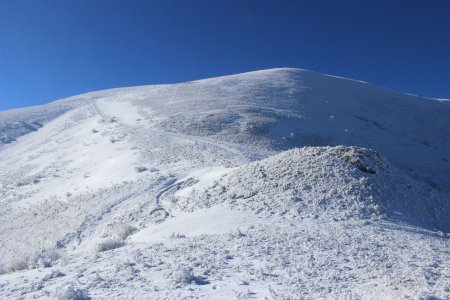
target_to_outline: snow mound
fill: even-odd
[[[185,197],[175,196],[172,201],[179,207],[185,210],[193,210],[199,207],[207,207],[221,203],[226,203],[235,208],[248,210],[269,215],[301,216],[307,214],[319,214],[325,211],[333,212],[336,219],[386,217],[433,229],[450,230],[450,209],[448,203],[428,186],[406,175],[384,157],[369,149],[353,147],[338,146],[336,147],[308,147],[289,150],[260,161],[239,167],[204,189],[192,189],[189,194],[177,192]]]

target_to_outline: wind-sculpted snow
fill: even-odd
[[[333,211],[335,218],[343,219],[356,218],[364,219],[373,217],[394,219],[433,229],[437,228],[450,232],[450,207],[447,200],[440,197],[427,185],[405,175],[387,160],[374,151],[358,148],[337,146],[339,147],[308,147],[291,150],[238,168],[226,174],[208,187],[190,188],[188,193],[181,193],[182,197],[171,197],[173,204],[184,210],[190,211],[224,203],[236,209],[244,209],[267,215],[288,215],[296,217],[306,215],[318,215],[325,211]]]
[[[115,89],[84,94],[37,107],[0,112],[0,275],[0,298],[121,299],[174,299],[193,298],[216,299],[291,299],[330,298],[394,299],[403,298],[445,299],[450,296],[449,244],[450,222],[450,107],[448,103],[399,93],[365,83],[297,69],[274,69],[171,85],[158,85]]]

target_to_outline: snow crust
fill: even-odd
[[[130,242],[165,242],[171,238],[182,237],[189,237],[207,234],[219,234],[231,232],[238,229],[247,227],[253,223],[257,222],[258,218],[250,214],[218,206],[186,213],[182,211],[176,213],[176,216],[172,211],[172,217],[164,222],[140,231],[131,237]]]
[[[344,299],[395,299],[402,298],[447,299],[450,295],[449,243],[450,223],[450,107],[448,103],[402,94],[366,83],[299,69],[285,68],[260,71],[177,84],[124,88],[88,93],[36,107],[0,112],[0,298],[121,299],[308,299],[313,298]]]

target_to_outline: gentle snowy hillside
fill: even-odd
[[[209,299],[242,299],[359,298],[450,297],[450,108],[449,103],[402,94],[366,83],[299,69],[284,68],[267,70],[178,84],[123,88],[89,93],[41,106],[0,112],[0,275],[0,298],[25,298],[98,299],[174,299],[194,297]]]

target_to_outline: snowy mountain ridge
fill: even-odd
[[[226,299],[269,298],[279,299],[363,297],[372,299],[426,296],[448,297],[450,292],[448,240],[450,228],[450,107],[447,103],[403,94],[366,83],[300,69],[284,68],[266,70],[183,83],[123,88],[88,93],[36,107],[0,112],[0,274],[0,295],[7,297],[81,299],[94,298],[167,299],[191,297]]]

